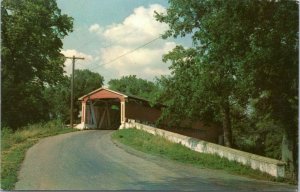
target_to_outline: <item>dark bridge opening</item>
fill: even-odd
[[[117,99],[98,99],[94,100],[91,100],[87,102],[87,106],[93,106],[93,113],[91,107],[89,107],[90,113],[88,114],[93,115],[94,115],[94,118],[88,118],[91,122],[88,123],[96,125],[95,129],[110,130],[115,130],[119,128],[121,124],[120,117],[120,101]],[[92,121],[96,120],[95,121],[95,122]]]

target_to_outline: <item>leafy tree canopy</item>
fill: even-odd
[[[156,13],[157,20],[168,24],[169,28],[162,37],[178,37],[190,34],[193,40],[193,47],[188,49],[178,46],[164,57],[164,61],[171,61],[172,76],[160,79],[166,86],[161,98],[170,98],[170,107],[166,113],[170,114],[176,112],[180,118],[193,117],[220,122],[223,126],[225,145],[230,146],[234,143],[231,137],[232,128],[236,128],[237,122],[241,118],[248,121],[252,121],[256,130],[262,129],[263,125],[271,125],[265,121],[273,122],[278,126],[265,126],[279,128],[288,139],[284,141],[288,146],[289,151],[296,152],[298,96],[298,3],[294,1],[271,1],[247,0],[243,1],[233,0],[225,1],[213,0],[209,1],[201,0],[186,1],[182,0],[170,0],[166,14]],[[295,162],[290,156],[286,161]],[[270,133],[272,128],[265,131]],[[253,122],[254,119],[261,122]],[[186,98],[187,94],[190,99]]]
[[[77,99],[82,96],[90,92],[103,86],[104,80],[103,76],[102,76],[98,73],[92,72],[86,69],[82,70],[75,70],[74,79],[74,91],[75,99]]]
[[[65,76],[63,81],[62,81],[56,85],[47,88],[44,93],[45,97],[48,102],[50,111],[52,118],[61,118],[64,122],[68,123],[70,118],[70,97],[71,91],[70,87],[71,83],[71,77]],[[74,117],[75,120],[81,109],[81,103],[77,99],[82,96],[90,92],[103,86],[104,80],[103,76],[97,73],[92,72],[86,69],[84,70],[75,70],[74,75],[74,97],[75,101],[74,108],[75,110]]]
[[[114,90],[133,95],[141,97],[146,99],[151,100],[153,99],[155,94],[158,90],[158,89],[157,85],[153,82],[149,81],[139,78],[136,77],[136,75],[130,75],[128,76],[124,76],[119,79],[111,79],[108,83],[110,89]]]
[[[65,14],[61,14],[61,10],[58,8],[55,0],[3,0],[1,3],[1,19],[2,23],[1,30],[1,36],[2,42],[1,51],[2,63],[1,67],[2,77],[2,112],[3,110],[2,122],[7,125],[15,128],[19,126],[46,118],[45,100],[41,96],[45,85],[52,85],[63,79],[63,69],[64,59],[60,51],[63,45],[61,39],[65,37],[68,33],[72,31],[73,23],[73,19]]]

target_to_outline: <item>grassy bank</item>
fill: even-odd
[[[154,136],[151,134],[140,130],[134,129],[123,129],[117,131],[113,133],[112,138],[117,140],[122,143],[132,147],[137,150],[145,152],[149,154],[156,155],[169,159],[184,163],[191,164],[200,168],[219,169],[223,170],[229,173],[234,174],[246,176],[252,178],[273,181],[283,181],[283,179],[277,179],[267,174],[261,172],[257,170],[254,170],[247,166],[234,162],[228,160],[215,155],[199,153],[191,150],[190,149],[179,144],[173,143],[167,140],[160,136]]]
[[[14,186],[17,181],[18,173],[20,169],[23,159],[24,161],[26,151],[41,139],[46,137],[69,132],[76,131],[75,129],[68,128],[58,121],[50,121],[52,122],[36,124],[27,126],[17,131],[13,132],[9,129],[5,128],[2,128],[1,133],[1,189],[10,190],[14,189]]]

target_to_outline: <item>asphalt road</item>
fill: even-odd
[[[31,148],[27,153],[19,175],[19,180],[16,185],[16,190],[129,190],[174,190],[197,191],[295,191],[297,187],[278,183],[260,181],[232,175],[220,171],[205,169],[201,169],[142,153],[120,144],[116,144],[111,141],[111,135],[112,131],[81,131],[50,137],[42,140]]]

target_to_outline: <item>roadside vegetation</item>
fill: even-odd
[[[261,172],[257,170],[254,170],[249,167],[236,162],[233,162],[215,155],[199,153],[179,144],[173,143],[160,136],[154,136],[147,132],[135,129],[123,129],[117,131],[113,133],[112,138],[139,151],[145,152],[152,155],[156,155],[165,158],[177,161],[183,163],[190,164],[200,168],[217,169],[223,170],[231,174],[240,175],[256,179],[281,182],[292,183],[294,182],[288,179],[278,178],[273,177],[267,174]]]
[[[13,190],[18,178],[18,173],[20,169],[25,156],[27,150],[41,139],[50,136],[76,131],[75,129],[68,128],[59,121],[51,121],[46,123],[40,123],[26,126],[14,132],[10,129],[5,127],[1,129],[1,189],[6,190]]]
[[[159,79],[162,89],[158,102],[164,102],[168,106],[163,113],[164,119],[171,119],[175,125],[185,119],[200,120],[219,125],[223,130],[224,145],[257,154],[283,160],[288,163],[287,169],[291,171],[295,180],[297,180],[298,162],[298,97],[299,31],[299,3],[295,1],[243,1],[235,0],[231,1],[207,0],[170,0],[169,5],[165,13],[155,13],[157,21],[167,24],[170,28],[161,36],[164,38],[191,37],[194,46],[186,47],[178,44],[174,49],[163,56],[163,61],[170,63],[170,74]]]
[[[154,82],[142,79],[133,74],[116,79],[107,79],[109,88],[148,99],[153,103],[162,103],[168,107],[163,108],[158,124],[165,121],[172,127],[187,119],[213,124],[222,128],[224,145],[230,147],[287,162],[287,169],[294,181],[298,181],[298,141],[299,61],[299,1],[242,1],[236,0],[228,1],[210,0],[169,0],[168,7],[164,13],[155,12],[154,16],[156,20],[169,26],[168,30],[162,34],[161,38],[190,38],[192,46],[183,46],[179,44],[162,57],[163,62],[169,63],[169,75],[157,76]],[[10,127],[3,130],[3,135],[11,135],[3,145],[6,154],[12,150],[15,142],[18,146],[15,152],[21,154],[35,141],[21,136],[28,127],[22,129],[25,125],[48,121],[59,118],[64,122],[69,122],[70,84],[71,76],[64,73],[64,64],[66,59],[62,53],[64,40],[73,30],[74,19],[70,16],[62,13],[55,0],[40,1],[32,0],[1,0],[1,79],[2,101],[1,127]],[[74,71],[75,87],[74,96],[75,100],[91,91],[103,86],[104,78],[101,74],[84,69]],[[80,102],[75,102],[73,118],[75,122],[79,122]]]

